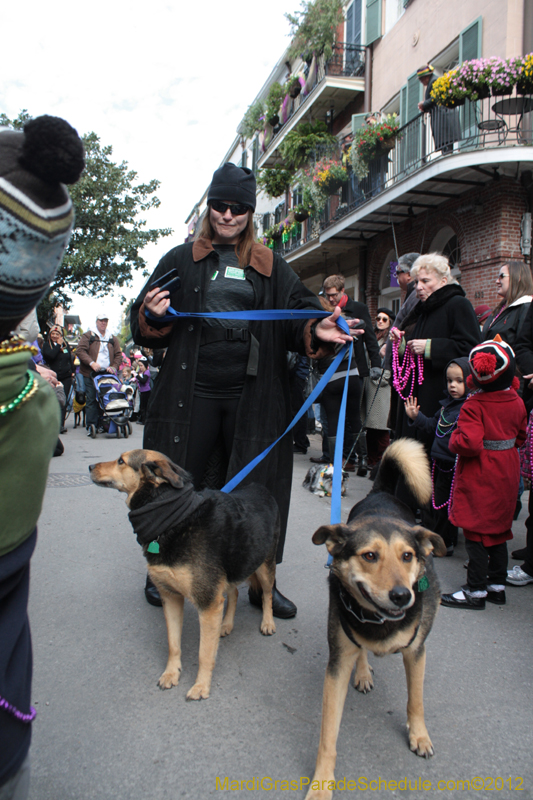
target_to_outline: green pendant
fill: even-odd
[[[148,545],[147,552],[157,554],[160,552],[160,548],[158,543],[157,541],[153,541]]]
[[[422,592],[429,588],[429,582],[427,577],[428,576],[424,575],[419,579],[418,584],[418,591]]]

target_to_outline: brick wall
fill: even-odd
[[[523,260],[520,248],[520,221],[527,208],[526,193],[520,184],[508,177],[492,181],[440,206],[435,211],[423,212],[414,218],[394,226],[399,254],[410,252],[429,252],[433,241],[444,227],[450,227],[458,238],[461,255],[461,284],[473,305],[486,304],[493,306],[497,303],[495,280],[501,265],[507,260]],[[367,255],[368,261],[366,296],[372,314],[377,307],[377,298],[380,294],[379,283],[385,257],[394,246],[392,230],[372,238],[369,242]]]

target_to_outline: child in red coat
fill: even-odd
[[[450,515],[451,523],[463,528],[469,560],[466,585],[456,593],[442,595],[441,604],[453,608],[484,609],[486,600],[498,604],[505,604],[505,586],[508,560],[507,540],[512,538],[511,526],[515,509],[520,474],[517,448],[525,442],[527,419],[524,403],[517,393],[518,381],[515,377],[515,361],[512,349],[498,338],[474,347],[469,357],[472,374],[469,379],[478,390],[468,397],[459,414],[457,428],[451,435],[449,450],[459,455],[456,471]]]

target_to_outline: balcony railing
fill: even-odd
[[[457,154],[488,149],[527,146],[533,145],[533,95],[520,96],[490,97],[474,103],[468,101],[464,106],[451,110],[439,107],[431,114],[420,114],[400,129],[393,149],[384,151],[370,162],[368,175],[360,181],[353,173],[338,194],[329,198],[325,211],[319,219],[310,219],[304,224],[300,240],[289,243],[282,251],[286,255],[314,238],[351,212],[369,202],[407,177],[443,158],[449,158]]]
[[[303,104],[327,76],[342,77],[365,77],[365,47],[360,45],[338,42],[334,46],[333,54],[330,59],[326,60],[323,55],[318,57],[314,62],[306,66],[305,76],[307,80],[306,89],[290,102],[287,119],[281,125],[274,127],[274,134],[267,148],[271,149],[272,145]]]

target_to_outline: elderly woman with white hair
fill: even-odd
[[[393,327],[390,337],[398,343],[393,352],[393,384],[402,401],[411,396],[416,397],[422,413],[429,417],[434,415],[446,389],[445,369],[450,360],[468,355],[471,349],[480,342],[480,330],[474,310],[462,287],[453,279],[447,259],[438,253],[419,256],[411,270],[411,277],[415,282],[415,290],[420,301],[404,321],[401,331]],[[395,437],[406,436],[417,438],[417,429],[409,425],[402,402],[400,402]]]

